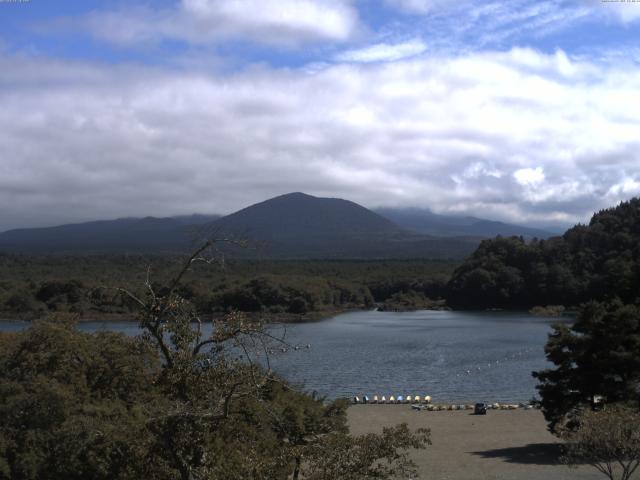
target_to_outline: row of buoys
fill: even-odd
[[[307,344],[303,346],[301,345],[296,345],[294,348],[294,350],[301,350],[303,348],[310,349],[311,347],[311,345],[309,344]]]
[[[409,395],[405,396],[401,395],[395,396],[392,395],[388,397],[383,395],[381,396],[375,395],[371,398],[366,395],[361,397],[357,396],[353,397],[353,402],[357,404],[359,403],[366,404],[387,404],[418,403],[431,404],[431,397],[428,395],[424,396],[416,395]]]
[[[534,350],[532,347],[523,350],[512,353],[500,359],[495,360],[495,362],[488,362],[485,368],[484,364],[473,367],[466,369],[461,373],[456,373],[457,378],[458,377],[466,375],[471,375],[478,372],[482,371],[483,367],[486,369],[492,367],[501,363],[502,362],[506,362],[510,360],[518,358],[523,356]]]
[[[310,349],[311,345],[309,344],[305,344],[307,345],[297,345],[291,348],[294,349],[292,350],[298,351],[302,349]],[[286,353],[291,349],[286,347],[285,347],[281,347],[278,351],[282,353]],[[272,349],[270,349],[266,352],[271,355],[276,354],[276,350]]]

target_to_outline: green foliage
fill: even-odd
[[[434,301],[427,297],[423,293],[412,290],[405,292],[399,292],[395,293],[383,303],[380,309],[383,311],[395,311],[399,312],[406,311],[410,311],[422,309],[441,309],[446,308],[444,300]]]
[[[545,306],[537,306],[531,309],[529,313],[535,316],[544,317],[561,317],[565,311],[565,307],[561,305],[549,305]]]
[[[571,466],[587,463],[591,465],[611,480],[629,480],[640,465],[640,414],[637,408],[632,408],[620,404],[608,406],[602,411],[583,410],[578,417],[578,429],[564,431],[562,436],[565,441],[565,453],[562,459]]]
[[[453,306],[466,308],[509,307],[530,307],[541,304],[577,305],[591,299],[608,300],[618,297],[628,304],[637,301],[640,288],[640,198],[635,198],[616,207],[596,213],[588,226],[579,225],[567,231],[563,236],[544,240],[534,240],[528,243],[519,237],[503,238],[483,241],[476,251],[455,271],[449,285],[448,301]]]
[[[532,373],[541,382],[537,387],[542,398],[543,411],[552,432],[566,425],[575,426],[575,415],[582,407],[594,405],[596,397],[602,396],[610,403],[629,401],[638,403],[640,382],[640,306],[624,305],[618,300],[608,304],[592,302],[584,306],[573,326],[561,324],[554,327],[545,349],[548,360],[557,367]]]
[[[325,314],[350,309],[371,308],[375,302],[381,303],[398,293],[414,292],[434,300],[444,296],[444,287],[455,263],[444,261],[412,260],[356,261],[322,260],[312,261],[263,261],[242,260],[226,262],[225,268],[206,268],[202,265],[194,265],[180,284],[180,295],[195,304],[200,312],[218,314],[236,310],[278,316],[280,320]],[[179,268],[181,258],[174,256],[37,256],[0,255],[0,315],[9,318],[35,318],[46,312],[73,312],[89,318],[133,317],[139,306],[128,297],[120,295],[108,286],[119,285],[138,295],[143,295],[147,270],[158,287],[171,279],[166,274]]]
[[[129,339],[120,334],[105,332],[93,335],[78,332],[71,317],[56,316],[36,323],[23,333],[3,334],[0,346],[0,451],[2,478],[25,479],[139,478],[147,473],[143,452],[148,441],[144,421],[151,410],[162,407],[162,398],[153,395],[154,370],[159,368],[157,356],[144,342]]]
[[[209,334],[205,335],[198,309],[184,296],[194,296],[192,286],[182,282],[211,243],[207,244],[179,267],[177,274],[158,284],[145,277],[142,293],[121,288],[117,297],[137,306],[142,335],[134,339],[110,332],[87,334],[75,329],[76,317],[59,314],[37,322],[23,332],[0,334],[0,477],[14,480],[49,479],[219,479],[224,480],[310,478],[404,478],[415,469],[404,450],[425,447],[429,440],[427,431],[410,432],[404,425],[377,435],[352,438],[347,431],[344,401],[327,402],[296,390],[259,364],[257,354],[266,351],[270,338],[261,323],[234,312],[215,320]],[[279,306],[279,296],[291,294],[307,302],[298,286],[258,280],[249,283],[256,298]],[[43,301],[69,295],[78,285],[66,281],[37,286]]]

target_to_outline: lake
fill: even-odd
[[[552,320],[524,314],[497,312],[488,313],[423,311],[403,313],[363,311],[344,314],[316,323],[277,325],[271,327],[276,335],[284,336],[289,344],[303,346],[297,350],[290,347],[286,353],[277,352],[270,359],[272,369],[309,391],[316,391],[331,398],[358,395],[431,395],[434,402],[514,402],[527,401],[536,394],[535,383],[530,372],[548,367],[543,353]],[[111,329],[134,335],[138,332],[137,324],[130,322],[83,322],[79,328],[84,332]],[[17,330],[25,328],[28,322],[0,322],[0,330]]]

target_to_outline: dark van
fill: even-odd
[[[479,415],[486,415],[487,413],[487,407],[486,403],[476,403],[474,407],[474,414]]]

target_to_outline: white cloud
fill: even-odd
[[[617,199],[623,196],[640,195],[640,178],[636,179],[628,177],[610,187],[607,193],[607,197],[612,197]]]
[[[143,7],[133,7],[117,10],[98,11],[79,19],[72,19],[62,24],[67,28],[75,22],[91,34],[103,40],[126,46],[153,43],[168,39],[184,41],[195,44],[207,44],[231,39],[289,47],[295,47],[309,42],[328,41],[344,42],[351,38],[360,28],[357,9],[347,0],[183,0],[176,8],[154,9]]]
[[[523,186],[534,186],[542,184],[543,181],[544,183],[545,177],[542,166],[535,168],[525,168],[516,170],[513,175],[517,182],[519,184]]]
[[[640,19],[640,2],[620,0],[582,0],[600,15],[605,15],[624,24],[630,24]]]
[[[447,0],[384,0],[389,5],[409,13],[426,14],[431,12],[435,9],[451,6],[451,1]],[[461,0],[461,3],[468,3],[468,0]]]
[[[368,63],[373,62],[394,61],[415,56],[423,53],[427,50],[427,46],[421,39],[413,39],[405,42],[392,44],[386,43],[380,43],[363,48],[354,50],[349,50],[341,53],[335,58],[339,61]]]
[[[536,45],[542,39],[551,35],[576,35],[573,29],[596,28],[592,39],[586,39],[580,48],[591,50],[605,45],[610,49],[613,43],[597,31],[603,24],[621,23],[623,28],[630,28],[631,24],[640,18],[640,2],[622,1],[582,0],[578,1],[554,0],[490,0],[479,2],[464,0],[454,2],[443,0],[384,0],[387,6],[403,14],[403,21],[394,27],[396,32],[412,31],[427,38],[431,50],[465,52],[487,49],[503,50],[518,45]],[[632,41],[621,40],[625,45],[615,45],[626,52],[635,47]],[[562,46],[564,42],[556,37],[553,42]]]
[[[640,74],[633,65],[615,66],[576,60],[566,55],[515,49],[507,52],[485,52],[453,57],[425,57],[374,64],[337,64],[311,69],[254,68],[231,74],[209,74],[130,66],[119,66],[0,56],[0,230],[16,226],[132,215],[164,215],[197,212],[229,212],[277,194],[293,191],[348,198],[371,207],[383,205],[421,206],[513,221],[582,220],[591,212],[637,193],[640,141],[637,134],[640,111],[631,107],[640,101]]]

